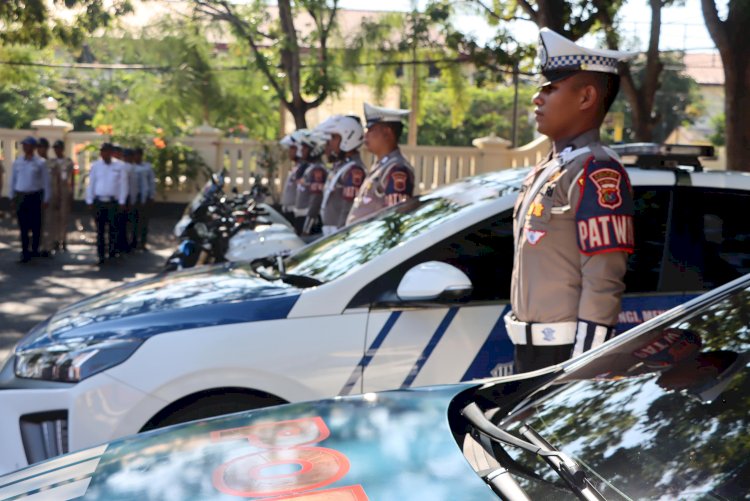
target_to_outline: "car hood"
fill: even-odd
[[[64,341],[70,338],[99,338],[134,337],[144,339],[163,332],[226,324],[285,318],[300,295],[299,289],[279,281],[270,282],[261,278],[246,265],[226,264],[209,266],[162,275],[130,283],[90,297],[60,310],[50,318],[35,327],[19,344],[18,349],[36,348],[46,343]]]
[[[372,394],[281,406],[188,423],[118,440],[106,445],[72,454],[21,470],[0,479],[0,499],[6,489],[45,485],[50,487],[44,494],[55,495],[55,490],[70,489],[70,496],[87,500],[221,500],[243,498],[273,497],[275,501],[293,499],[301,501],[329,499],[344,500],[428,499],[432,501],[497,499],[465,459],[451,432],[448,420],[448,407],[455,396],[478,385],[466,384]]]

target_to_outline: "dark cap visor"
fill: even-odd
[[[578,70],[562,70],[560,71],[548,71],[542,72],[539,84],[540,87],[543,87],[553,83],[561,81],[572,76],[578,72]]]

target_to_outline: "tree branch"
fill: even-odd
[[[227,2],[223,0],[216,1],[202,0],[194,0],[197,6],[197,10],[209,16],[213,19],[227,22],[234,29],[238,36],[246,40],[252,51],[255,56],[256,64],[274,89],[280,100],[289,108],[290,103],[286,99],[286,93],[277,80],[273,72],[266,62],[261,50],[245,22],[240,19],[233,10],[231,5]],[[218,9],[217,4],[221,6],[224,9]]]
[[[534,22],[538,24],[538,19],[539,15],[537,11],[535,11],[530,3],[526,0],[517,0],[518,5],[525,11]]]

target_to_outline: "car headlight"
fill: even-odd
[[[71,339],[61,343],[47,345],[43,347],[26,349],[17,349],[15,353],[15,373],[17,377],[67,382],[77,382],[124,362],[143,342],[139,339],[129,339],[75,340]]]

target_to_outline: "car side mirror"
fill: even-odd
[[[412,301],[459,300],[467,297],[473,290],[472,283],[465,273],[453,266],[446,263],[435,261],[430,261],[413,266],[404,276],[397,289],[397,296],[402,301]]]

